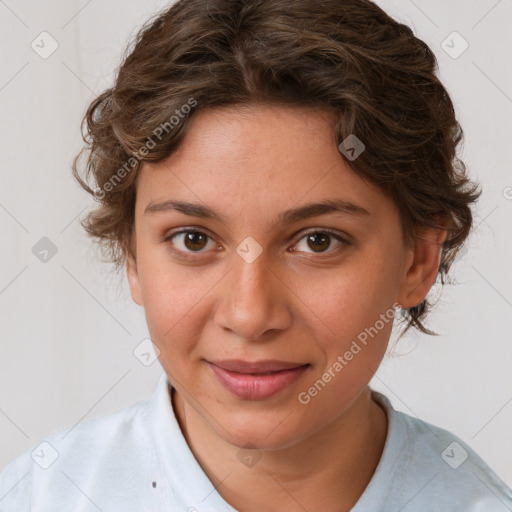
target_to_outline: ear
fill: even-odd
[[[127,275],[131,292],[132,298],[137,305],[143,305],[140,283],[139,275],[137,266],[136,257],[130,249],[127,259]]]
[[[418,305],[424,300],[435,281],[437,276],[440,264],[442,247],[447,235],[447,230],[444,228],[430,228],[419,231],[414,246],[410,248],[410,252],[407,260],[406,273],[400,289],[397,301],[403,309],[407,309]]]

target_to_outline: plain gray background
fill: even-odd
[[[110,265],[102,263],[77,221],[93,203],[71,178],[70,163],[81,145],[79,126],[86,107],[94,97],[110,84],[127,40],[149,16],[168,3],[160,0],[82,0],[78,1],[24,0],[0,0],[0,34],[1,54],[0,79],[0,222],[1,244],[0,287],[0,470],[12,459],[47,434],[125,407],[135,401],[150,398],[162,369],[157,361],[147,367],[135,357],[133,351],[148,334],[142,309],[132,303],[125,281],[112,274]],[[429,325],[442,334],[436,338],[412,334],[401,340],[393,357],[387,358],[371,384],[386,394],[398,409],[445,428],[469,443],[508,484],[512,485],[512,403],[511,243],[512,177],[510,173],[512,132],[511,0],[475,0],[455,3],[442,0],[396,0],[377,2],[392,15],[407,23],[430,45],[438,57],[442,79],[450,91],[466,136],[461,158],[467,163],[470,174],[482,182],[484,192],[477,211],[476,230],[467,244],[467,254],[453,269],[458,285],[446,287]],[[45,59],[30,46],[34,40],[42,53],[58,43],[56,51]],[[57,252],[41,253],[42,237],[48,237]],[[52,36],[39,36],[44,30]]]

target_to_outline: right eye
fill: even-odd
[[[187,254],[207,252],[208,247],[212,248],[217,244],[203,231],[189,229],[172,233],[165,238],[165,242],[169,243],[179,252]]]

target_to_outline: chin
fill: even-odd
[[[273,414],[271,418],[267,415],[258,418],[251,414],[246,414],[242,417],[238,416],[232,419],[225,416],[219,423],[226,428],[224,430],[219,424],[215,425],[215,432],[228,443],[239,448],[244,449],[251,447],[262,450],[277,450],[286,448],[295,444],[308,435],[303,424],[299,424],[295,421],[287,421],[285,413],[284,418]]]

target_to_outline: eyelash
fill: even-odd
[[[327,228],[322,229],[312,229],[309,231],[304,232],[294,245],[295,246],[302,240],[309,235],[314,234],[328,234],[343,245],[330,251],[330,244],[326,252],[310,252],[307,254],[313,254],[321,257],[325,254],[329,255],[342,247],[352,245],[349,241],[337,232]],[[171,233],[164,238],[163,242],[168,243],[172,246],[174,246],[172,250],[180,254],[180,256],[191,259],[195,258],[194,254],[202,254],[209,251],[185,251],[176,248],[172,242],[172,239],[178,235],[192,233],[203,235],[207,237],[208,239],[213,240],[207,232],[197,229],[183,229],[178,231]],[[302,252],[300,251],[292,251],[295,252]]]

